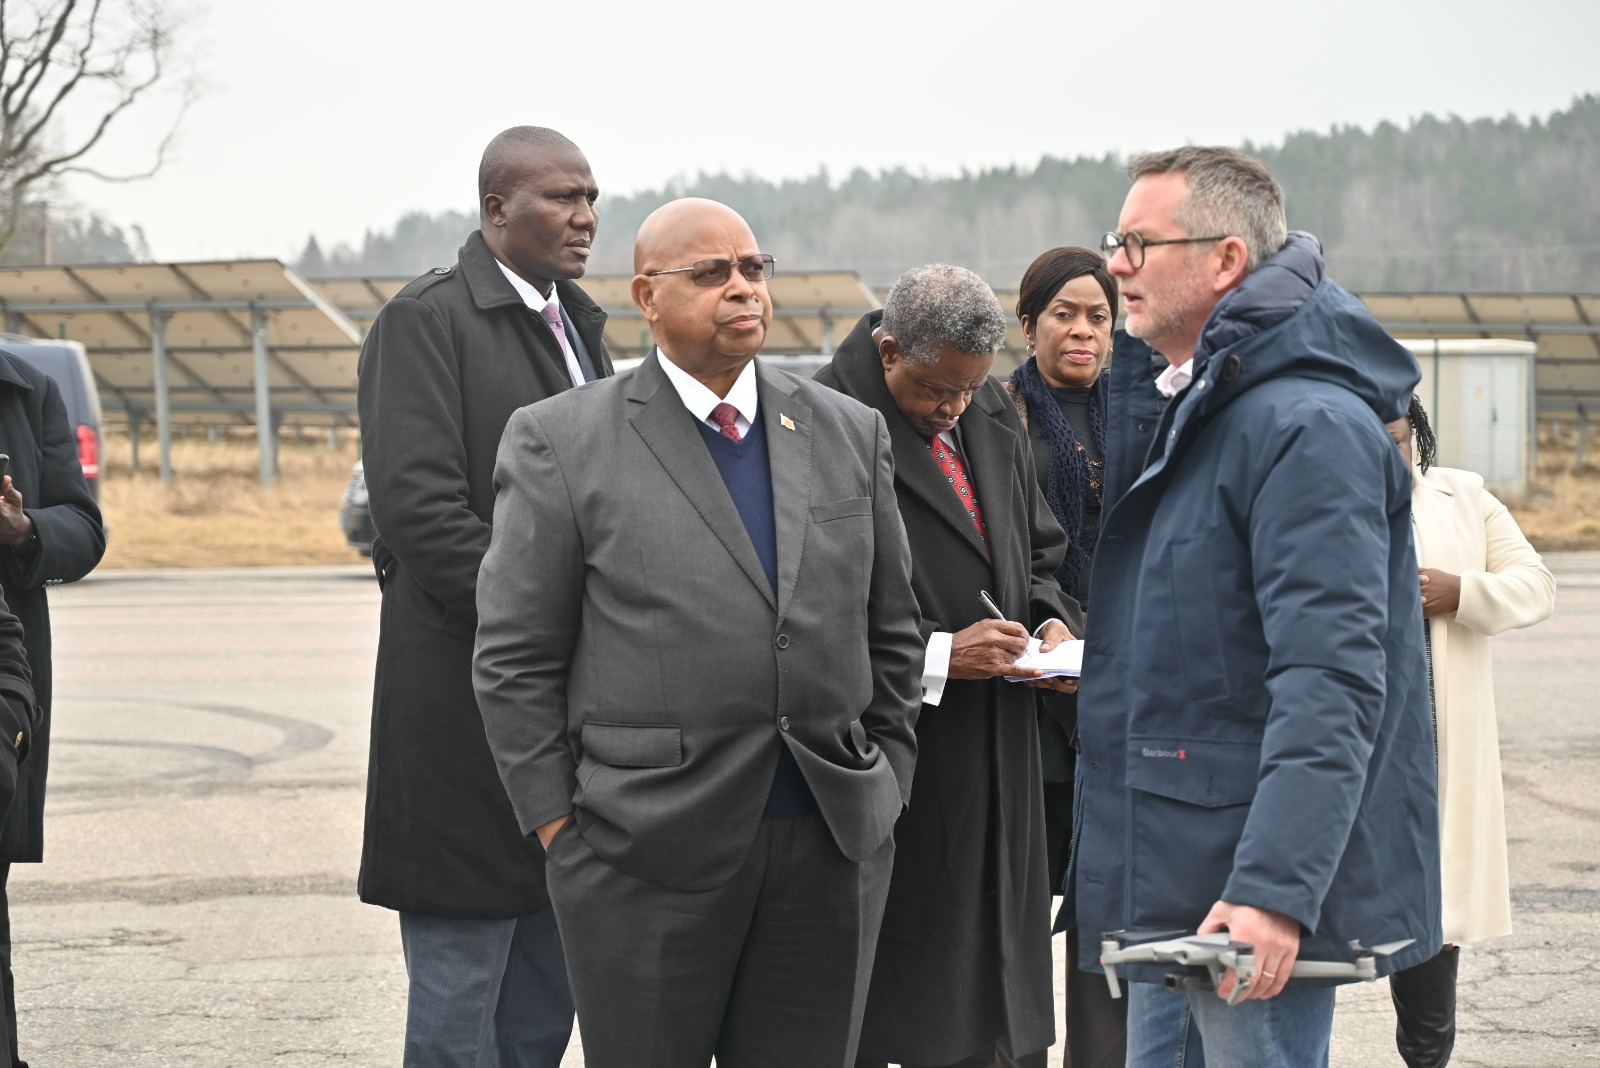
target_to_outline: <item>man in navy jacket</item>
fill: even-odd
[[[1239,1006],[1225,1005],[1237,977],[1230,973],[1216,992],[1169,992],[1159,967],[1131,970],[1128,1065],[1181,1064],[1326,1064],[1334,1001],[1332,987],[1290,977],[1296,959],[1350,960],[1349,943],[1416,942],[1378,965],[1387,972],[1431,957],[1440,945],[1436,785],[1409,514],[1410,480],[1382,426],[1403,413],[1420,369],[1353,298],[1325,277],[1317,239],[1286,229],[1281,190],[1262,164],[1229,149],[1187,148],[1136,158],[1118,232],[1105,238],[1110,268],[1121,279],[1129,332],[1166,358],[1155,387],[1167,401],[1149,406],[1148,361],[1131,359],[1121,368],[1109,424],[1120,431],[1154,418],[1135,469],[1116,473],[1122,496],[1108,499],[1092,578],[1097,615],[1089,631],[1080,708],[1082,799],[1076,857],[1077,921],[1088,930],[1224,929],[1256,949],[1257,975]],[[1083,967],[1098,968],[1097,951],[1086,941]]]

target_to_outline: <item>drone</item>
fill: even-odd
[[[1234,1006],[1244,997],[1257,973],[1253,945],[1234,941],[1226,931],[1200,935],[1177,931],[1137,932],[1115,931],[1102,935],[1101,958],[1112,999],[1120,998],[1122,993],[1116,965],[1138,963],[1174,963],[1181,969],[1165,976],[1166,987],[1186,991],[1215,990],[1229,969],[1236,971],[1237,981],[1226,1003]],[[1348,945],[1355,958],[1352,962],[1296,960],[1290,975],[1297,978],[1338,978],[1372,981],[1377,978],[1376,958],[1392,954],[1413,944],[1413,938],[1368,948],[1353,940]]]

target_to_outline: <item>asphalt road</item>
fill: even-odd
[[[378,593],[365,568],[101,574],[53,592],[57,694],[46,864],[14,867],[11,892],[23,1053],[36,1067],[397,1065],[406,987],[394,917],[355,901]],[[1537,629],[1497,638],[1496,658],[1518,934],[1465,952],[1457,1065],[1563,1066],[1600,1064],[1600,628],[1600,554],[1551,556],[1561,587],[1557,618]],[[1333,1063],[1351,1068],[1397,1063],[1385,986],[1346,988],[1336,1027]]]

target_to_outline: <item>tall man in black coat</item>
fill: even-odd
[[[503,428],[516,409],[612,372],[602,338],[605,315],[572,281],[583,275],[597,224],[597,188],[584,155],[564,136],[544,128],[516,127],[499,134],[486,148],[479,173],[481,230],[469,235],[456,266],[438,268],[407,286],[381,310],[364,344],[359,371],[359,409],[370,504],[377,532],[373,557],[383,588],[360,890],[361,900],[398,910],[410,983],[405,1064],[430,1066],[490,1064],[555,1068],[570,1038],[573,1012],[559,937],[546,893],[542,848],[522,835],[490,753],[471,680],[478,568],[489,543],[494,500],[493,467]]]
[[[0,452],[9,456],[9,473],[0,483],[0,589],[21,627],[38,715],[37,727],[9,749],[29,755],[18,767],[14,796],[0,836],[0,970],[8,1035],[0,1065],[25,1065],[18,1053],[9,914],[5,888],[11,863],[37,863],[43,860],[43,812],[48,761],[51,696],[51,636],[46,587],[84,577],[104,555],[105,538],[100,511],[84,480],[75,438],[58,385],[42,370],[0,351]],[[18,727],[0,721],[1,743],[16,743]]]
[[[1001,677],[1037,673],[1012,667],[1035,627],[1046,649],[1082,630],[1082,613],[1054,579],[1066,541],[1037,488],[1027,435],[1011,402],[989,372],[1008,322],[991,290],[976,274],[958,267],[934,265],[910,270],[896,282],[883,311],[864,316],[817,379],[881,411],[888,425],[894,454],[896,492],[910,543],[921,634],[927,644],[922,711],[916,729],[919,753],[910,805],[895,827],[896,858],[863,1025],[859,1064],[966,1068],[1044,1051],[1055,1039],[1049,908],[1051,899],[1034,690]],[[1006,619],[990,619],[979,596],[988,591]],[[1034,684],[1071,692],[1077,682],[1055,678]]]

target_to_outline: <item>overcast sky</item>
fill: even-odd
[[[1423,114],[1543,116],[1600,87],[1600,4],[1592,0],[1349,0],[1345,4],[1174,0],[1084,2],[807,0],[803,3],[579,2],[534,4],[503,0],[190,0],[194,15],[185,40],[208,90],[189,113],[168,165],[153,179],[123,186],[73,178],[67,193],[118,225],[142,224],[158,260],[296,255],[313,232],[326,248],[390,226],[406,210],[470,209],[481,147],[501,128],[524,123],[554,126],[584,148],[602,190],[601,240],[633,238],[604,231],[603,198],[706,169],[779,177],[902,166],[936,175],[1011,163],[1200,143],[1276,142],[1293,130],[1407,121]],[[102,169],[141,170],[169,115],[155,109],[126,123],[95,160]]]

